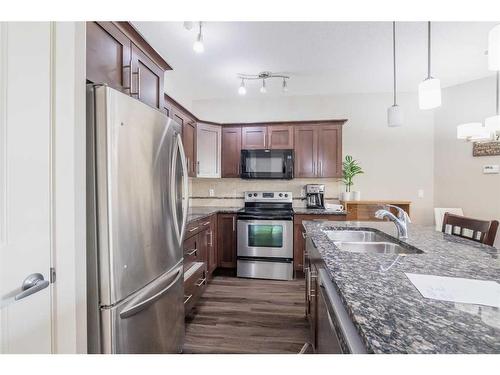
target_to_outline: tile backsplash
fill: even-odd
[[[341,180],[329,178],[319,179],[301,179],[299,178],[291,180],[246,180],[235,178],[212,179],[196,178],[191,178],[189,183],[191,202],[191,206],[221,206],[225,207],[236,206],[243,206],[244,191],[291,191],[294,198],[293,205],[297,207],[305,206],[305,201],[300,199],[303,195],[303,190],[306,184],[312,184],[316,183],[325,185],[325,197],[329,202],[337,201],[342,187]],[[214,196],[210,196],[209,189],[213,189]]]

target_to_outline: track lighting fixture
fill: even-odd
[[[239,95],[245,95],[247,91],[245,85],[245,80],[261,80],[262,84],[259,90],[262,94],[267,93],[267,86],[266,81],[269,79],[278,78],[282,79],[282,91],[287,93],[288,89],[288,84],[287,80],[291,77],[282,74],[269,72],[262,72],[256,75],[242,74],[238,74],[238,77],[241,81],[238,91]]]

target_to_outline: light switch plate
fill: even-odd
[[[500,173],[500,166],[498,165],[485,165],[483,168],[483,173],[486,174],[496,174]]]
[[[419,189],[417,193],[419,199],[420,198],[424,198],[424,191],[423,189]]]

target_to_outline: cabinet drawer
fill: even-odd
[[[203,262],[196,262],[184,275],[184,301],[185,315],[188,315],[192,309],[196,304],[203,293],[206,287],[207,281],[207,273],[206,264]]]
[[[192,236],[184,241],[183,245],[184,267],[184,271],[190,270],[188,269],[193,266],[193,263],[197,262],[202,261],[203,258],[198,245],[198,236]]]
[[[206,217],[206,218],[199,219],[191,222],[187,224],[185,238],[187,239],[205,229],[210,226],[210,217]]]

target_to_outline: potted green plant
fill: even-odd
[[[356,175],[364,173],[364,172],[356,160],[355,161],[351,155],[346,155],[343,164],[343,182],[345,186],[345,190],[342,194],[341,200],[343,201],[356,200],[360,200],[360,192],[351,192],[351,188],[353,184],[353,179]]]

